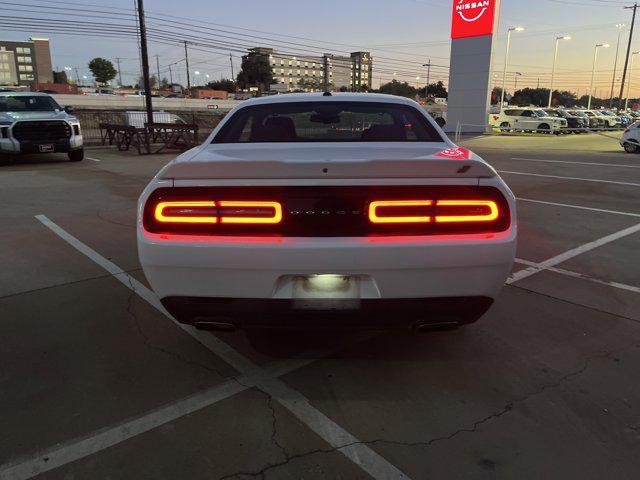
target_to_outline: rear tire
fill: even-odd
[[[500,125],[500,130],[503,131],[510,131],[511,129],[511,125],[507,122],[502,122]]]
[[[625,152],[630,153],[637,153],[638,151],[638,146],[634,144],[630,143],[626,143],[625,142],[624,147]]]
[[[68,157],[70,161],[76,162],[81,161],[84,159],[84,149],[79,149],[77,150],[73,150],[68,153]]]

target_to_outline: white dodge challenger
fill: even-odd
[[[417,103],[400,97],[374,94],[318,94],[281,95],[245,101],[232,110],[202,145],[179,156],[160,171],[144,191],[139,201],[137,230],[139,255],[146,277],[168,311],[181,322],[205,329],[348,328],[362,329],[411,328],[419,330],[456,327],[477,320],[489,309],[511,270],[515,254],[517,232],[514,196],[492,167],[475,154],[452,143]]]

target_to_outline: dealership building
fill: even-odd
[[[348,56],[341,56],[326,54],[319,56],[297,56],[280,53],[271,48],[256,47],[249,50],[248,54],[244,56],[243,60],[266,63],[270,66],[274,82],[271,89],[286,91],[322,91],[325,78],[325,67],[328,74],[328,83],[331,89],[338,90],[342,88],[351,91],[370,90],[372,85],[372,59],[369,52],[353,52]]]
[[[53,82],[53,73],[49,39],[32,38],[27,41],[8,41],[0,40],[0,85],[8,85],[13,86],[17,85],[28,86]]]

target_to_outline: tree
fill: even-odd
[[[267,91],[274,80],[271,67],[268,56],[255,52],[252,52],[242,57],[241,71],[237,74],[237,82],[242,89],[253,87],[257,87],[261,91]]]
[[[103,58],[97,57],[90,62],[88,66],[94,77],[96,81],[100,84],[107,84],[111,80],[116,77],[118,72],[115,68],[112,62]]]
[[[155,75],[151,75],[149,79],[150,83],[150,88],[152,89],[156,88],[158,83],[157,78]],[[144,89],[144,77],[140,76],[136,85],[136,88],[140,89]]]
[[[432,83],[428,85],[425,89],[426,96],[432,96],[436,98],[448,98],[448,93],[442,81],[438,81],[437,83]]]
[[[53,74],[54,83],[59,84],[69,84],[67,75],[65,71],[54,71]]]
[[[298,81],[297,85],[299,89],[307,91],[323,91],[324,87],[323,80],[310,78],[308,79],[303,78]]]
[[[236,91],[236,82],[230,79],[220,79],[222,80],[209,82],[206,87],[215,90],[226,91],[232,93]]]
[[[417,90],[406,82],[400,82],[394,79],[391,82],[381,85],[380,90],[379,88],[380,93],[401,96],[410,98],[414,98],[416,96]]]

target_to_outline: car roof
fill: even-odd
[[[0,96],[46,96],[46,97],[50,96],[49,94],[41,92],[0,92]]]
[[[413,106],[420,106],[416,102],[408,98],[392,95],[368,93],[354,93],[332,92],[330,96],[323,93],[296,93],[275,95],[250,99],[243,102],[242,106],[269,104],[283,103],[306,102],[310,101],[329,102],[349,101],[350,102],[375,102],[401,104]]]

